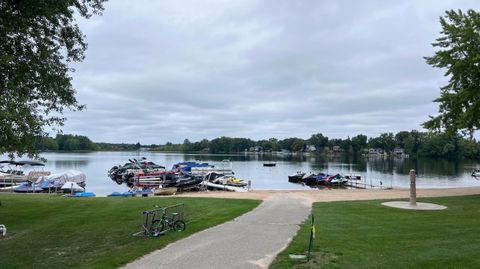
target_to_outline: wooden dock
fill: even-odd
[[[374,185],[374,184],[356,180],[349,180],[345,185],[345,186],[358,189],[389,189],[389,187],[387,187],[382,184],[378,185]]]

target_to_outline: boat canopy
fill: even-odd
[[[45,166],[45,164],[37,161],[26,160],[23,160],[15,162],[19,165],[23,165],[38,166]]]
[[[0,164],[6,164],[17,165],[24,166],[22,165],[39,166],[45,166],[45,164],[40,162],[27,160],[16,161],[10,160],[2,160],[1,162],[0,160]]]

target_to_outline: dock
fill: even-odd
[[[380,185],[374,185],[374,184],[356,180],[348,180],[348,181],[345,185],[345,186],[358,189],[390,189],[390,187],[387,187],[382,184],[382,181],[378,181],[380,182]]]

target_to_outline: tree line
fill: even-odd
[[[273,138],[255,141],[248,138],[233,138],[224,136],[210,140],[206,139],[196,142],[185,139],[183,143],[176,144],[169,142],[162,145],[153,144],[149,145],[142,145],[138,142],[134,144],[122,143],[95,143],[85,136],[66,134],[59,134],[54,137],[41,137],[36,140],[35,146],[37,151],[126,151],[144,149],[144,150],[192,153],[197,152],[216,154],[238,153],[247,151],[260,152],[276,152],[280,151],[293,152],[311,152],[321,154],[344,154],[355,155],[365,153],[370,149],[375,149],[391,155],[396,147],[403,150],[405,154],[415,157],[452,158],[459,158],[480,159],[480,143],[473,139],[467,139],[459,135],[453,136],[445,134],[414,131],[402,131],[395,134],[391,133],[384,133],[376,137],[369,137],[361,134],[348,139],[329,138],[320,133],[314,134],[307,139],[293,137],[280,140]]]
[[[450,136],[446,134],[414,131],[402,131],[395,134],[391,133],[384,133],[376,137],[369,138],[365,135],[360,134],[351,138],[343,139],[331,139],[320,133],[311,135],[309,139],[296,138],[296,137],[279,140],[275,138],[255,141],[247,138],[239,138],[221,137],[210,140],[204,139],[197,142],[192,142],[187,139],[181,144],[175,144],[168,142],[163,145],[152,145],[148,146],[151,150],[166,151],[189,152],[202,152],[216,154],[235,153],[249,151],[258,151],[267,152],[278,151],[328,153],[349,154],[354,155],[368,152],[369,149],[379,149],[388,154],[392,154],[395,148],[399,148],[411,156],[423,157],[446,158],[462,158],[480,159],[480,144],[474,139],[467,139],[459,135]]]

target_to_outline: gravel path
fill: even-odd
[[[236,219],[198,233],[169,245],[165,248],[149,254],[125,266],[124,268],[234,268],[267,268],[275,256],[286,247],[299,228],[299,224],[303,222],[309,215],[311,206],[311,201],[293,194],[276,194],[270,196],[258,207],[252,211]]]

